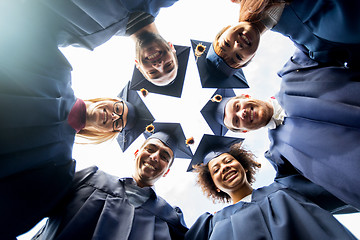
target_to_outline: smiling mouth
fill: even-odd
[[[250,110],[250,120],[253,121],[254,119],[254,110]]]
[[[156,170],[154,169],[156,168],[151,165],[145,162],[144,162],[143,166],[144,164],[144,166],[149,168],[153,170]]]
[[[147,60],[150,61],[157,61],[160,57],[161,59],[161,53],[163,52],[159,51],[154,52],[156,53],[151,54],[144,58]]]
[[[103,109],[104,115],[103,123],[104,125],[107,121],[108,117],[108,115],[105,109]]]
[[[237,172],[234,170],[232,170],[227,173],[225,175],[223,179],[224,181],[228,181],[233,179],[237,176]]]
[[[245,34],[241,33],[239,34],[242,40],[249,46],[251,46],[251,43],[249,39]]]

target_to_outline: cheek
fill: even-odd
[[[215,174],[217,175],[213,175],[212,178],[214,183],[216,187],[220,188],[221,186],[221,179],[219,175],[220,174]]]

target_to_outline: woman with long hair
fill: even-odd
[[[310,58],[322,63],[353,68],[358,68],[360,61],[360,22],[358,16],[358,11],[360,4],[358,1],[342,1],[334,0],[330,1],[320,0],[322,1],[280,0],[243,0],[241,1],[235,1],[240,4],[239,23],[223,28],[215,38],[213,44],[216,54],[224,60],[230,68],[240,68],[246,66],[256,53],[260,40],[262,34],[268,30],[278,32],[290,38],[295,44],[300,49],[308,54]]]

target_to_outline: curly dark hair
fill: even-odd
[[[198,172],[197,179],[197,183],[201,188],[203,192],[207,197],[212,199],[214,203],[217,202],[225,202],[229,203],[231,201],[231,197],[226,193],[222,191],[218,192],[216,187],[211,176],[210,171],[207,164],[202,164],[200,165],[194,166],[195,172]],[[247,180],[250,184],[254,182],[255,178],[254,176],[258,168],[262,165],[254,160],[255,156],[252,152],[244,149],[241,145],[241,143],[237,143],[232,145],[228,153],[234,157],[242,166],[246,170],[246,176]]]

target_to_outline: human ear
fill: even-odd
[[[172,52],[176,53],[176,49],[175,48],[171,42],[168,42],[169,45],[172,50]]]
[[[139,152],[139,149],[137,149],[134,153],[135,158],[136,158]]]
[[[167,170],[163,175],[164,178],[168,173],[169,173],[170,169],[169,167]]]
[[[136,58],[135,59],[135,64],[137,69],[139,69],[140,65],[140,64]]]

